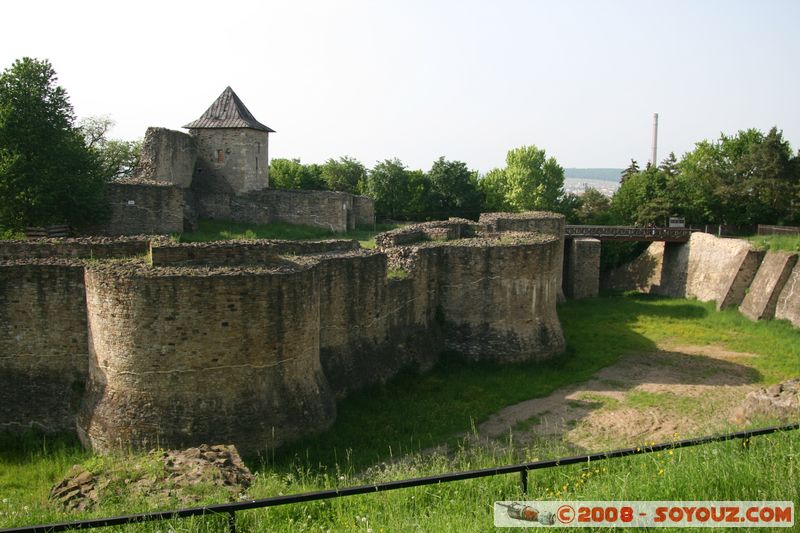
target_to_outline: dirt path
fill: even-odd
[[[727,425],[732,411],[750,391],[757,388],[758,373],[746,363],[753,354],[733,352],[714,346],[665,345],[652,353],[627,356],[614,365],[604,368],[586,382],[560,389],[546,397],[529,400],[507,407],[496,413],[478,427],[478,436],[482,438],[501,438],[513,431],[515,441],[522,446],[536,437],[561,434],[567,442],[584,449],[593,450],[663,440],[722,429]]]

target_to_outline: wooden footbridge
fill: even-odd
[[[624,241],[654,241],[677,242],[687,242],[693,230],[685,228],[648,227],[614,226],[568,225],[566,225],[565,238],[593,238],[601,240]]]

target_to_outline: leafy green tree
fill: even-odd
[[[408,201],[403,212],[403,218],[410,220],[436,220],[444,218],[438,211],[438,207],[432,189],[432,184],[428,174],[420,170],[408,170],[406,175],[408,180]]]
[[[80,121],[78,127],[81,132],[88,147],[96,152],[101,162],[108,179],[118,179],[132,176],[139,162],[143,140],[127,141],[107,138],[107,134],[114,125],[114,121],[109,116],[96,116],[86,118]]]
[[[353,158],[342,156],[338,160],[328,159],[321,167],[321,176],[329,190],[347,192],[353,194],[360,194],[365,184],[367,173],[363,164]]]
[[[376,217],[382,218],[399,219],[405,218],[408,210],[408,205],[411,199],[411,192],[409,186],[409,172],[400,160],[396,158],[385,160],[375,165],[368,175],[366,191],[366,195],[373,199],[375,207]]]
[[[577,214],[578,223],[590,225],[605,225],[611,223],[611,214],[610,212],[611,202],[610,198],[594,188],[588,186],[580,197],[581,202]]]
[[[291,189],[322,190],[326,190],[326,183],[322,177],[321,167],[316,164],[303,165],[299,159],[285,159],[280,158],[271,160],[269,178],[271,187],[279,189]]]
[[[563,169],[553,157],[547,158],[544,150],[532,145],[510,150],[507,155],[505,172],[508,186],[506,201],[516,210],[554,210],[558,209],[560,199],[563,195],[564,173]]]
[[[555,211],[564,215],[566,220],[567,224],[580,224],[582,223],[579,218],[579,212],[583,204],[581,196],[571,192],[566,192],[559,200],[558,206]]]
[[[613,218],[618,224],[629,225],[637,224],[639,219],[639,212],[640,208],[651,200],[654,189],[649,181],[652,174],[649,170],[633,173],[629,173],[613,196],[611,210]]]
[[[482,196],[478,188],[477,177],[476,173],[470,171],[465,163],[458,161],[449,161],[441,156],[433,165],[427,175],[430,181],[432,198],[431,205],[438,218],[444,218],[450,216],[460,216],[476,219],[481,212]]]
[[[669,154],[662,162],[658,167],[660,171],[664,173],[668,179],[675,177],[679,173],[678,162],[674,152],[670,152]]]
[[[621,184],[624,184],[626,180],[630,177],[639,173],[640,169],[638,164],[636,160],[631,159],[631,164],[622,172],[621,177]]]
[[[640,206],[636,213],[636,225],[643,226],[651,225],[666,227],[668,224],[668,219],[673,210],[668,198],[662,195],[658,195],[653,197],[647,202]]]
[[[49,61],[26,58],[16,61],[0,75],[0,225],[10,229],[19,229],[31,225],[46,225],[65,222],[77,226],[99,222],[107,215],[109,208],[104,196],[106,174],[96,152],[88,148],[81,132],[74,124],[74,113],[65,90],[57,84],[56,74]]]
[[[740,184],[737,192],[745,207],[745,215],[749,224],[790,222],[793,204],[798,201],[797,188],[800,178],[794,171],[793,154],[789,143],[782,138],[782,134],[774,126],[761,140],[738,159],[734,166],[736,181]]]
[[[694,198],[704,210],[709,222],[716,222],[743,226],[796,221],[795,207],[798,202],[798,177],[796,161],[788,142],[783,139],[782,133],[773,127],[766,135],[755,129],[740,131],[734,136],[721,135],[717,142],[702,141],[696,144],[695,150],[685,155],[680,164],[681,173],[693,183]]]
[[[478,188],[484,197],[483,206],[483,212],[503,212],[513,210],[507,199],[508,195],[508,184],[505,170],[496,168],[491,170],[479,179],[478,184]]]

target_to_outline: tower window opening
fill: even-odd
[[[218,149],[220,150],[217,150],[217,162],[219,163],[223,163],[225,159],[225,155],[223,150],[222,149]]]

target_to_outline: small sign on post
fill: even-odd
[[[685,218],[681,217],[670,217],[669,220],[669,228],[685,228]]]

